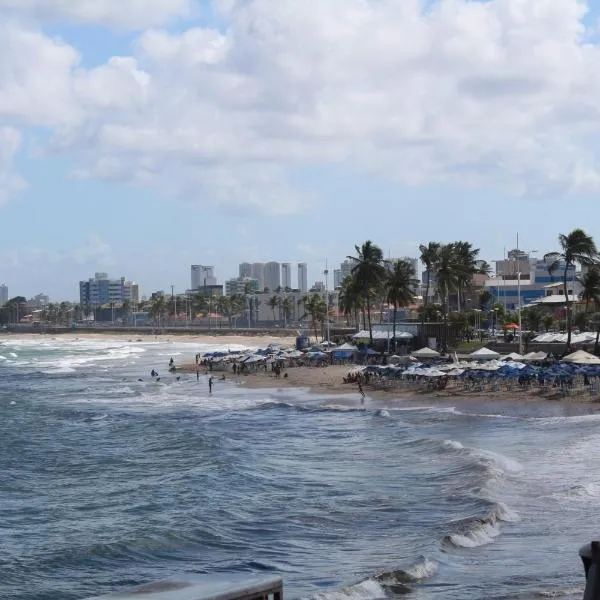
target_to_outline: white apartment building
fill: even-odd
[[[302,262],[297,264],[297,287],[300,291],[300,292],[304,293],[308,292],[308,278],[307,263]]]
[[[272,291],[276,290],[277,288],[281,287],[281,268],[280,263],[273,261],[265,263],[264,270],[265,287]]]
[[[191,290],[197,290],[203,287],[217,285],[217,280],[214,274],[214,266],[195,265],[191,265]]]
[[[244,262],[239,264],[239,278],[251,278],[252,276],[252,264],[247,262]]]
[[[250,277],[258,280],[259,284],[259,289],[263,290],[265,286],[265,267],[264,263],[257,262],[252,264],[251,274]]]
[[[1,284],[0,287],[0,306],[2,306],[8,302],[8,288],[6,284]]]
[[[281,286],[285,289],[292,289],[291,274],[291,263],[285,262],[281,264]]]
[[[259,283],[257,279],[240,277],[225,281],[225,292],[226,296],[231,296],[235,294],[255,293],[262,292],[259,288]]]

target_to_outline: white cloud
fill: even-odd
[[[0,205],[9,200],[13,194],[23,189],[26,185],[25,181],[16,173],[13,163],[21,144],[21,135],[17,130],[7,127],[0,127]]]
[[[193,0],[0,0],[0,8],[12,10],[20,14],[24,13],[36,19],[44,21],[74,22],[118,28],[133,29],[141,29],[189,16],[192,12]]]
[[[549,191],[586,192],[600,189],[600,166],[596,139],[600,128],[600,47],[586,40],[584,3],[573,0],[445,0],[424,11],[422,0],[314,0],[214,0],[227,27],[223,32],[197,26],[176,34],[154,28],[141,33],[130,57],[117,57],[91,71],[77,68],[78,52],[59,42],[11,23],[13,40],[29,52],[30,60],[0,56],[0,115],[53,126],[53,149],[77,157],[76,174],[160,187],[170,193],[234,211],[246,210],[288,214],[302,210],[314,199],[291,184],[290,172],[305,165],[334,164],[408,184],[451,181],[469,186],[502,185],[527,194],[544,194]],[[52,17],[105,23],[114,5],[107,1],[79,2],[53,2]],[[190,9],[188,2],[162,2],[162,19],[157,18],[158,2],[144,2],[149,24]],[[141,3],[120,1],[119,10],[137,23]],[[15,0],[11,5],[39,10],[49,3]],[[8,85],[22,69],[26,76]]]

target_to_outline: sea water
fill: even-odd
[[[206,377],[183,374],[180,381],[167,373],[169,357],[186,362],[209,347],[190,343],[97,341],[49,339],[19,340],[12,337],[0,341],[0,599],[5,600],[70,600],[108,592],[182,573],[264,573],[282,576],[286,598],[366,600],[404,596],[420,599],[581,598],[585,582],[577,548],[598,536],[600,484],[600,416],[594,408],[562,403],[541,403],[396,399],[359,401],[358,394],[327,396],[302,390],[251,390],[217,380],[210,396]],[[153,367],[162,375],[158,383],[148,375]]]

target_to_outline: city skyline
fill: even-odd
[[[557,248],[557,235],[581,226],[582,215],[594,215],[600,186],[600,158],[595,135],[600,126],[600,101],[595,82],[600,61],[599,4],[569,0],[513,0],[408,2],[399,0],[326,2],[307,14],[295,0],[273,3],[194,0],[61,2],[7,0],[0,3],[0,218],[5,226],[0,241],[0,279],[15,293],[31,296],[43,291],[54,298],[76,298],[73,284],[95,272],[129,273],[146,289],[188,289],[190,264],[215,265],[221,281],[234,276],[240,259],[252,263],[272,257],[309,264],[308,282],[321,280],[326,261],[337,265],[367,238],[378,244],[387,256],[414,256],[419,242],[469,240],[490,262],[515,245],[513,230],[521,229],[523,249],[547,252]]]

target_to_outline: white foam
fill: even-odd
[[[452,440],[444,440],[443,445],[446,447],[451,448],[456,450],[460,450],[464,449],[464,447],[462,443],[458,441]]]
[[[431,560],[426,558],[425,560],[414,565],[405,570],[406,575],[415,581],[419,581],[430,578],[435,575],[438,569],[437,563]]]
[[[360,583],[350,586],[343,587],[335,590],[316,594],[310,597],[311,600],[372,600],[386,598],[386,594],[382,586],[371,578]]]
[[[452,544],[459,547],[472,548],[477,547],[491,543],[500,533],[500,529],[498,524],[495,520],[491,522],[483,521],[477,526],[467,532],[451,534],[448,537]]]

